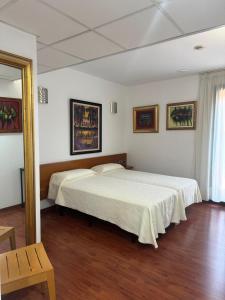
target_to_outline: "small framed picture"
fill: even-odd
[[[152,106],[134,107],[133,110],[133,132],[136,133],[155,133],[159,132],[159,105],[150,105]]]
[[[167,104],[167,130],[192,130],[196,128],[196,115],[197,111],[196,106],[197,108],[197,102],[195,101],[191,101],[187,102],[173,103]]]
[[[11,133],[22,132],[22,103],[21,99],[9,98],[0,97],[0,133]]]
[[[73,99],[70,99],[70,120],[71,150],[71,155],[93,153],[102,151],[102,104]]]

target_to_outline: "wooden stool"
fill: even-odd
[[[6,227],[0,226],[0,242],[2,242],[4,240],[9,239],[10,241],[10,245],[12,250],[16,249],[15,234],[15,228],[13,227]]]
[[[42,243],[38,243],[40,244],[35,244],[15,250],[0,254],[0,266],[1,288],[2,295],[30,286],[47,281],[49,293],[50,300],[56,300],[54,273],[53,268],[48,258]]]

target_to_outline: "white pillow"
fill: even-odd
[[[61,172],[53,173],[51,177],[50,182],[56,184],[56,185],[60,185],[62,181],[66,180],[79,179],[88,176],[96,174],[97,173],[93,170],[89,169],[73,169],[75,170],[70,170]]]
[[[106,172],[118,169],[124,169],[124,168],[121,164],[113,163],[109,163],[105,164],[99,165],[92,167],[92,171],[93,170],[99,174],[105,173]]]
[[[52,174],[49,185],[48,198],[51,199],[56,199],[57,194],[60,186],[62,184],[66,181],[71,180],[76,180],[91,176],[96,175],[96,173],[94,170],[88,169],[74,169],[76,170],[72,170],[54,173]]]

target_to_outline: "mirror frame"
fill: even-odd
[[[26,243],[27,245],[32,244],[36,242],[36,210],[35,187],[35,163],[34,140],[34,113],[33,90],[33,81],[32,64],[32,60],[6,52],[0,50],[0,63],[6,65],[20,69],[21,69],[22,79],[22,95],[23,105],[22,103],[23,111],[23,128],[24,150],[24,181],[25,203],[25,231]]]

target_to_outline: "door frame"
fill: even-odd
[[[32,60],[6,52],[0,50],[0,64],[2,64],[21,69],[22,77],[22,96],[23,118],[23,129],[24,151],[24,182],[25,204],[25,230],[26,244],[28,245],[36,242],[36,209],[35,186],[35,162],[34,139],[34,108],[33,85],[33,77]]]

